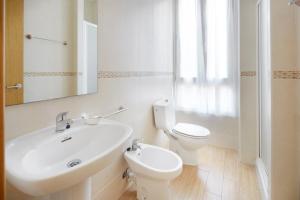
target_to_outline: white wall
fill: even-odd
[[[297,81],[296,82],[296,92],[295,90],[296,98],[296,129],[297,141],[297,145],[298,149],[297,150],[298,168],[298,194],[300,197],[300,91],[300,84],[299,80]],[[300,71],[300,8],[295,6],[294,9],[295,13],[296,25],[296,39],[297,43],[296,50],[296,61],[297,71]]]
[[[300,196],[300,154],[300,91],[300,82],[298,81],[297,80],[296,87],[296,110],[296,132],[298,139],[297,147],[298,147],[297,155],[298,161],[298,195]],[[296,56],[297,60],[296,62],[297,70],[300,71],[300,8],[298,7],[294,7],[296,23],[296,32],[297,50],[297,54]]]
[[[299,80],[294,78],[289,78],[285,79],[273,77],[272,84],[272,124],[271,175],[271,194],[272,200],[280,200],[284,199],[295,200],[299,199],[297,182],[298,184],[298,178],[297,174],[298,170],[297,161],[297,147],[296,124],[296,113],[300,109],[296,107],[296,93],[300,93],[296,89],[296,85]],[[271,56],[272,60],[272,71],[296,71],[296,61],[298,56],[296,50],[296,35],[294,6],[288,6],[286,1],[276,0],[271,0],[271,32],[272,52]]]
[[[240,160],[245,163],[254,164],[257,156],[257,149],[258,147],[257,140],[257,82],[256,75],[250,76],[241,76],[240,83],[240,124],[239,147],[239,152]],[[241,36],[240,55],[240,70],[242,73],[249,72],[249,74],[256,73],[256,4],[257,0],[241,0],[240,5],[240,32]]]
[[[95,24],[99,23],[98,22],[97,17],[98,19],[97,6],[97,0],[84,0],[84,19],[89,22]]]
[[[101,71],[114,71],[116,75],[129,72],[171,72],[173,68],[172,64],[173,60],[172,53],[173,49],[172,26],[172,0],[160,0],[156,1],[148,0],[128,0],[124,1],[112,0],[99,0],[99,24],[100,28],[99,33],[100,44],[99,49],[99,66]],[[134,129],[134,137],[143,137],[147,143],[154,143],[160,145],[166,145],[167,140],[165,136],[157,131],[154,126],[152,107],[152,103],[159,98],[169,98],[172,94],[173,79],[171,73],[168,76],[164,75],[160,76],[118,77],[99,79],[99,90],[98,94],[41,102],[9,107],[6,108],[5,127],[6,125],[6,140],[11,139],[37,129],[45,127],[55,123],[55,118],[56,114],[62,111],[70,111],[70,117],[78,117],[82,112],[93,113],[105,113],[113,111],[121,105],[129,108],[129,111],[116,116],[113,118],[129,125]],[[117,199],[125,188],[126,184],[121,179],[121,175],[126,166],[124,159],[119,159],[116,163],[104,172],[98,174],[93,177],[93,195],[95,199]],[[19,193],[9,186],[7,199],[19,199],[26,200],[31,198]]]
[[[134,71],[138,70],[149,71],[165,71],[165,66],[171,67],[167,70],[171,70],[173,60],[172,58],[173,52],[169,50],[173,43],[172,16],[170,5],[171,0],[130,0],[125,2],[106,0],[101,0],[100,9],[100,19],[102,23],[100,23],[100,32],[106,37],[100,41],[101,45],[100,51],[102,56],[100,62],[101,66],[101,70],[122,71]]]

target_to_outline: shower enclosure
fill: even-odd
[[[265,194],[268,194],[269,186],[269,180],[271,169],[271,78],[272,72],[271,72],[270,49],[270,25],[268,12],[269,6],[268,7],[269,0],[259,0],[257,3],[257,80],[258,102],[258,144],[259,144],[257,164],[261,181],[265,190]]]

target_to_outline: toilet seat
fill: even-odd
[[[176,135],[177,134],[186,137],[198,139],[207,139],[210,134],[209,130],[201,126],[193,124],[185,123],[179,123],[175,125],[172,132]]]

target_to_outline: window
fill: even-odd
[[[236,12],[237,8],[234,4],[234,0],[178,0],[177,24],[178,30],[177,36],[178,41],[177,46],[177,74],[175,82],[176,88],[176,101],[177,109],[187,111],[196,112],[202,114],[222,116],[235,116],[237,112],[237,77],[238,59],[237,24],[238,20]]]

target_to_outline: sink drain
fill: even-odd
[[[67,163],[67,167],[70,168],[75,167],[73,166],[79,165],[82,161],[79,159],[75,159]]]

